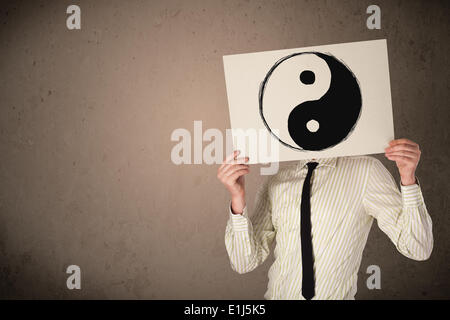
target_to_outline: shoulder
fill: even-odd
[[[290,163],[281,165],[280,166],[278,170],[275,174],[269,176],[266,180],[268,185],[276,184],[280,182],[285,181],[290,179],[296,175],[298,162],[294,162]]]
[[[370,168],[374,166],[378,167],[383,165],[380,160],[376,159],[375,157],[371,156],[361,155],[363,156],[353,156],[339,157],[337,160],[337,166],[344,167],[348,167],[353,168],[357,167]]]
[[[352,176],[356,174],[360,175],[363,177],[368,177],[371,179],[376,179],[373,181],[381,181],[390,180],[396,182],[392,175],[384,164],[378,159],[372,156],[353,156],[349,157],[338,158],[342,161],[337,163],[343,171]]]
[[[272,175],[267,175],[265,179],[263,184],[260,189],[267,190],[270,194],[272,190],[273,190],[284,184],[289,183],[293,181],[298,178],[297,168],[298,162],[288,163],[280,164],[279,168],[278,168],[277,172]]]

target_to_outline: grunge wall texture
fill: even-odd
[[[224,233],[227,216],[228,194],[216,177],[217,165],[174,165],[169,156],[175,143],[169,140],[175,128],[186,128],[193,132],[193,120],[203,120],[203,129],[218,128],[224,131],[230,127],[222,55],[364,40],[387,38],[396,137],[407,137],[421,144],[423,154],[417,173],[433,223],[435,244],[431,259],[422,263],[404,258],[374,223],[359,274],[357,299],[450,298],[449,171],[449,46],[449,1],[375,1],[381,8],[381,30],[368,30],[366,9],[372,1],[90,1],[1,1],[0,10],[0,298],[113,299],[262,299],[267,285],[267,272],[273,260],[272,254],[264,264],[250,274],[240,275],[231,270],[224,244]],[[82,290],[66,289],[66,267],[72,264],[81,266]],[[71,3],[81,6],[81,31],[66,29],[66,9]],[[365,269],[372,263],[381,267],[381,290],[367,290]],[[247,181],[249,204],[253,204],[254,193],[264,178],[255,165]],[[395,177],[399,178],[394,164],[377,155]]]

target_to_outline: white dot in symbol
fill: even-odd
[[[319,128],[319,123],[315,120],[311,120],[309,121],[308,121],[306,125],[307,129],[311,132],[316,132]]]

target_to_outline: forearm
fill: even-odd
[[[415,184],[405,186],[402,185],[401,189],[402,193],[402,210],[401,215],[398,220],[399,228],[400,228],[397,248],[406,256],[415,260],[425,260],[430,257],[433,247],[432,221],[424,202],[419,185]]]
[[[232,269],[240,274],[249,272],[256,268],[259,264],[257,260],[257,245],[254,236],[253,227],[247,215],[246,208],[244,207],[241,214],[230,212],[230,216],[226,227],[225,236],[225,243]]]
[[[231,201],[231,211],[233,214],[237,214],[242,215],[244,210],[246,206],[245,196],[241,195],[242,196],[232,196]]]
[[[401,193],[398,189],[397,184],[392,176],[382,164],[379,160],[373,160],[370,170],[370,174],[364,199],[364,205],[369,214],[376,218],[380,228],[391,240],[395,245],[399,252],[409,258],[416,260],[426,260],[430,256],[433,246],[432,223],[423,199],[419,181],[414,177],[416,183],[407,186],[403,180],[400,185]],[[400,177],[406,177],[401,174]]]

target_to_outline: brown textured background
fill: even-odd
[[[392,94],[396,137],[407,137],[421,144],[423,156],[417,173],[421,182],[426,203],[433,220],[435,245],[431,258],[425,262],[415,262],[402,256],[375,224],[370,235],[359,274],[358,299],[450,298],[449,193],[449,44],[449,1],[376,1],[382,12],[382,30],[366,29],[366,8],[372,1],[61,1],[1,1],[0,10],[0,298],[110,299],[262,299],[267,285],[267,271],[273,260],[272,256],[260,267],[249,274],[239,275],[231,270],[224,244],[224,233],[227,216],[228,195],[216,178],[217,166],[199,165],[175,166],[170,159],[172,131],[177,128],[193,129],[193,120],[203,120],[203,128],[229,128],[229,121],[222,55],[383,38],[388,40]],[[66,289],[66,267],[71,264],[80,265],[82,272],[82,290]],[[368,290],[365,285],[367,265],[381,266],[382,290]],[[81,8],[81,30],[69,31],[66,27],[66,7],[77,3]],[[265,178],[254,169],[247,181],[250,204],[258,185]],[[377,155],[397,179],[395,166]]]

